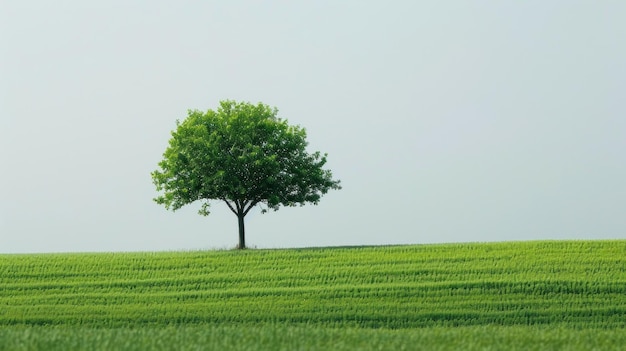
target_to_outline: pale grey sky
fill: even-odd
[[[137,251],[231,248],[237,244],[237,219],[222,203],[214,203],[210,217],[201,217],[193,205],[172,214],[151,201],[156,193],[150,177],[164,151],[176,119],[184,119],[187,109],[214,109],[222,98],[263,103],[279,108],[279,116],[308,129],[310,149],[329,153],[329,166],[345,188],[325,195],[319,206],[288,208],[262,215],[258,211],[247,215],[247,244],[259,247],[286,247],[555,239],[626,238],[626,1],[610,1],[467,1],[56,1],[3,1],[0,7],[0,141],[2,165],[0,175],[0,252]]]

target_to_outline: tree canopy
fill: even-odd
[[[340,180],[333,180],[331,171],[323,168],[327,161],[327,155],[319,152],[308,153],[305,128],[289,125],[287,121],[277,117],[278,110],[261,103],[255,104],[224,100],[216,110],[201,111],[189,109],[187,119],[177,123],[158,169],[151,173],[157,191],[162,192],[154,201],[174,211],[184,206],[198,201],[202,202],[199,214],[208,215],[211,200],[223,201],[238,218],[239,230],[239,248],[245,248],[244,218],[255,205],[265,206],[263,213],[269,209],[277,210],[282,206],[294,206],[308,203],[317,204],[322,195],[333,189],[341,189]]]

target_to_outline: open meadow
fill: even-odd
[[[508,349],[519,350],[574,349],[621,349],[626,341],[626,240],[615,241],[554,241],[264,250],[137,253],[42,254],[0,255],[0,350],[99,350],[122,349],[198,350],[206,349],[259,350],[379,350],[456,350]]]

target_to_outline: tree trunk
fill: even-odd
[[[238,219],[239,233],[239,244],[237,248],[240,249],[244,249],[246,248],[245,243],[245,234],[244,221],[245,213],[244,215],[242,211],[241,212],[237,214]]]

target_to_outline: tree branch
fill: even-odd
[[[228,206],[232,212],[236,215],[238,214],[234,207],[224,198],[225,199],[222,199]]]
[[[248,214],[247,213],[260,201],[256,200],[258,201],[251,201],[250,205],[249,206],[244,212],[244,216]]]
[[[245,201],[243,200],[237,200],[235,201],[237,212],[236,214],[239,215],[241,213],[243,213],[245,205]]]

